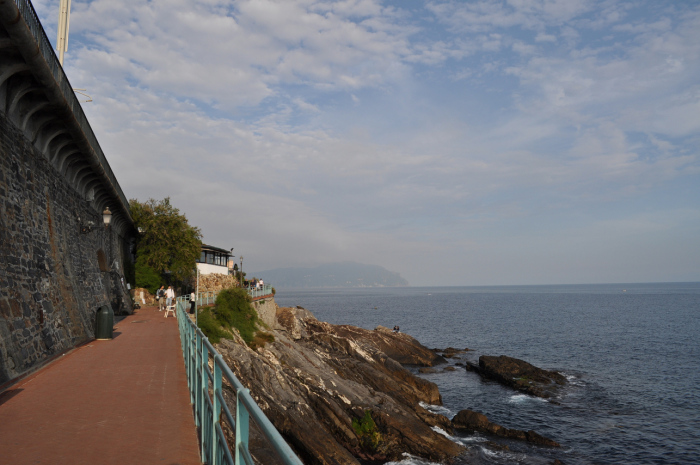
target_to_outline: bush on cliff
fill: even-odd
[[[199,327],[212,344],[219,343],[222,338],[228,339],[232,339],[233,336],[228,332],[223,329],[221,324],[212,313],[210,308],[205,308],[199,312],[197,322]]]
[[[256,334],[252,341],[248,344],[251,349],[255,350],[259,347],[264,347],[266,343],[270,342],[274,342],[275,338],[273,337],[275,336],[270,333],[260,331],[256,333]]]
[[[235,327],[239,332],[244,341],[250,346],[253,341],[257,331],[258,317],[257,313],[251,304],[251,299],[247,291],[241,288],[231,288],[220,291],[215,302],[217,319],[226,327]]]
[[[365,410],[363,418],[359,419],[354,418],[352,421],[352,427],[359,439],[364,450],[368,452],[375,452],[377,449],[382,438],[372,417],[370,410]]]

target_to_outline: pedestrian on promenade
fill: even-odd
[[[165,293],[166,299],[166,306],[169,307],[171,306],[173,301],[175,297],[175,294],[173,289],[172,286],[169,286]]]
[[[195,313],[196,297],[194,292],[191,292],[190,297],[190,302],[191,306],[190,310],[190,314],[194,314]]]
[[[156,293],[156,299],[158,302],[159,307],[159,311],[163,311],[165,306],[165,293],[164,286],[161,286]]]

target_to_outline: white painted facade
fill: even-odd
[[[215,274],[224,274],[228,275],[229,271],[227,266],[216,265],[205,263],[197,263],[197,268],[199,271],[200,275]]]

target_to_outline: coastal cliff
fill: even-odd
[[[276,308],[273,316],[268,302],[261,316],[275,340],[253,351],[235,334],[233,340],[222,340],[217,349],[269,418],[306,464],[370,464],[402,459],[404,453],[447,464],[465,449],[432,428],[451,430],[450,419],[434,414],[420,406],[421,402],[440,405],[442,401],[437,386],[410,373],[401,364],[408,364],[428,367],[444,362],[443,358],[425,347],[407,334],[395,333],[383,327],[370,330],[349,326],[339,326],[321,322],[303,308]]]

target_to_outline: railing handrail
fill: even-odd
[[[253,286],[248,286],[245,288],[250,296],[254,299],[265,296],[273,295],[272,289],[272,285],[265,284],[259,289]],[[197,306],[214,304],[219,293],[216,291],[203,291],[198,293],[197,294]],[[177,297],[177,299],[185,302],[189,302],[189,295]]]
[[[271,444],[277,455],[285,465],[303,465],[299,459],[250,395],[249,390],[244,387],[208,339],[186,314],[184,303],[188,296],[177,297],[177,315],[191,398],[194,405],[196,423],[200,430],[201,454],[202,460],[209,465],[224,463],[232,465],[253,465],[248,448],[248,423],[251,417],[264,436]],[[226,379],[236,391],[236,405],[235,420],[223,398],[222,378]],[[235,432],[236,443],[234,451],[230,451],[220,424],[222,411],[224,419]],[[213,374],[209,367],[209,354],[213,359]]]
[[[246,288],[249,294],[252,298],[256,298],[271,295],[273,294],[272,290],[272,286],[268,284],[264,284],[258,288],[258,287],[250,285]]]

